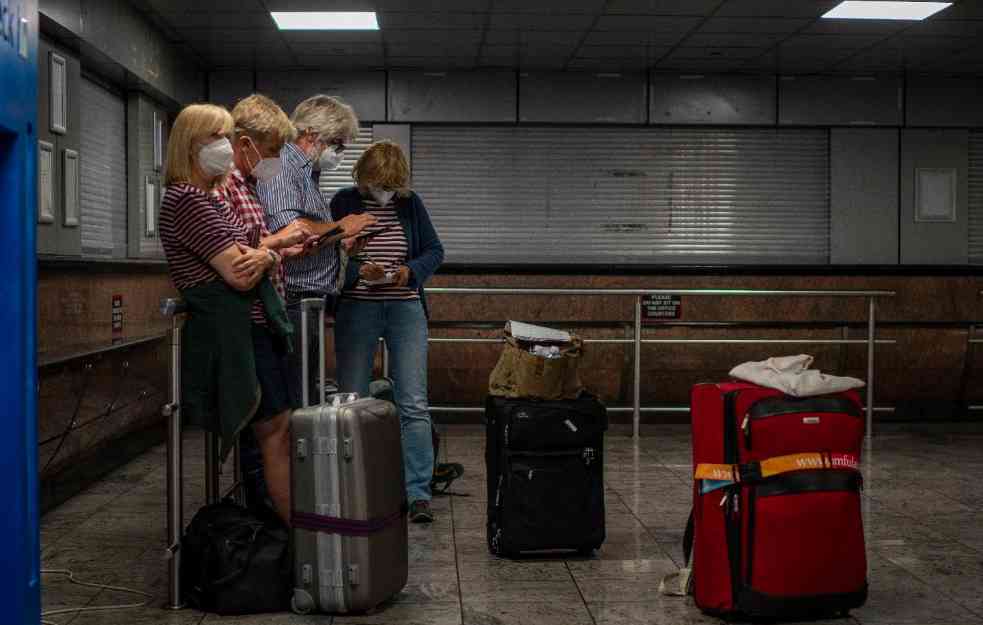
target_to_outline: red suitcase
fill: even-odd
[[[864,435],[864,419],[859,395],[855,391],[807,398],[794,398],[750,383],[732,383],[695,385],[691,395],[694,477],[694,508],[684,550],[687,556],[693,548],[692,574],[693,592],[697,607],[716,615],[740,614],[769,618],[843,614],[865,603],[867,592],[867,569],[860,497],[862,482],[859,464]]]

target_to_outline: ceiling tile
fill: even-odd
[[[518,45],[537,44],[560,45],[576,45],[583,36],[581,32],[559,31],[522,31],[500,30],[491,30],[486,33],[485,43],[495,45]]]
[[[160,14],[177,14],[201,12],[221,12],[234,13],[257,12],[269,15],[261,0],[217,0],[211,1],[206,4],[195,0],[143,0],[151,9]]]
[[[590,28],[596,16],[586,14],[576,15],[547,15],[512,13],[495,13],[490,16],[490,28],[499,29],[533,30],[556,31],[582,31]]]
[[[694,59],[709,60],[728,59],[745,60],[759,56],[767,50],[763,47],[759,48],[744,47],[730,48],[707,48],[679,47],[674,49],[669,59]]]
[[[272,31],[272,35],[278,37],[292,45],[300,45],[330,43],[379,43],[382,39],[381,31]]]
[[[720,4],[722,0],[610,0],[606,8],[606,12],[612,14],[637,14],[676,15],[704,16],[708,15]]]
[[[581,46],[577,52],[577,56],[581,58],[637,58],[643,61],[648,62],[659,58],[671,48],[662,47],[618,46]]]
[[[315,0],[247,0],[245,4],[258,4],[263,5],[270,11],[373,11],[377,9],[376,3],[372,0],[344,0],[340,3],[336,0],[321,1]]]
[[[896,20],[855,20],[833,19],[819,19],[803,30],[803,34],[831,34],[854,35],[876,35],[887,36],[912,27],[912,22]]]
[[[874,36],[821,35],[795,35],[781,44],[784,49],[848,50],[871,46],[883,41],[884,37]]]
[[[371,0],[376,11],[413,12],[461,12],[478,13],[487,11],[489,4],[488,0],[454,0],[450,3],[446,0]]]
[[[409,30],[403,30],[381,31],[381,38],[387,43],[417,43],[438,40],[451,40],[461,43],[469,42],[477,44],[482,40],[482,34],[480,30],[413,29]]]
[[[671,70],[675,71],[717,73],[733,72],[742,68],[744,64],[743,59],[718,58],[720,59],[703,59],[678,58],[674,59],[666,59],[655,66],[658,71]]]
[[[706,21],[697,32],[704,33],[730,33],[734,32],[753,33],[771,33],[790,34],[808,26],[813,20],[796,18],[763,18],[719,17],[715,16]]]
[[[629,32],[633,31],[656,32],[687,32],[700,24],[701,18],[695,17],[606,15],[600,17],[595,27],[596,31],[608,31]]]
[[[568,70],[573,71],[608,72],[631,72],[647,70],[650,65],[642,60],[632,58],[620,59],[617,58],[601,59],[574,58],[567,67]]]
[[[983,20],[967,20],[963,21],[943,20],[932,20],[930,19],[919,23],[912,26],[906,31],[906,35],[921,35],[944,36],[975,38],[983,38]]]
[[[378,16],[379,25],[382,30],[410,28],[429,29],[439,28],[444,29],[479,29],[483,28],[487,18],[485,14],[475,13],[422,12],[417,13],[380,12]]]
[[[349,55],[353,56],[382,55],[382,47],[381,43],[368,44],[364,43],[342,43],[325,42],[319,43],[294,44],[289,47],[298,55],[331,55],[336,56]]]
[[[590,33],[584,41],[585,45],[646,45],[669,46],[675,45],[685,36],[684,32],[647,32],[641,31],[631,32],[599,31],[595,31]]]
[[[839,4],[841,0],[728,0],[715,15],[722,17],[734,16],[757,17],[788,17],[817,18]]]
[[[462,56],[471,56],[473,59],[478,53],[478,45],[456,45],[445,42],[434,42],[433,44],[423,47],[413,44],[396,44],[388,45],[386,49],[387,56],[449,56],[453,57]]]
[[[201,29],[205,28],[220,31],[228,28],[237,29],[260,29],[276,31],[275,23],[267,12],[242,12],[238,13],[211,11],[208,12],[191,12],[177,15],[160,13],[160,16],[166,23],[179,32],[187,28]]]
[[[683,45],[690,47],[765,47],[774,45],[780,42],[787,35],[772,33],[696,33],[686,38]]]
[[[557,15],[564,14],[599,14],[604,7],[604,0],[495,0],[493,4],[496,12],[540,13]]]
[[[957,3],[929,18],[929,21],[941,20],[964,19],[972,19],[983,20],[983,5],[977,0],[957,0]]]

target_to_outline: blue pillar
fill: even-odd
[[[36,292],[37,286],[35,237],[36,213],[38,15],[37,0],[0,0],[0,266],[4,269],[0,282],[0,327],[4,333],[0,345],[0,500],[0,612],[3,623],[37,625],[40,619],[39,541],[36,388]]]

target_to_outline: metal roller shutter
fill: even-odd
[[[326,201],[329,203],[336,192],[343,188],[352,186],[354,182],[352,178],[352,171],[357,161],[372,142],[373,132],[371,126],[364,126],[360,128],[359,135],[354,142],[346,147],[343,161],[336,170],[322,172],[319,181],[319,188]]]
[[[451,127],[413,126],[413,185],[428,207],[445,246],[449,263],[627,263],[828,263],[829,257],[828,131],[811,129],[786,129]]]
[[[80,192],[82,254],[121,258],[127,257],[127,236],[126,119],[124,98],[83,77],[80,92],[80,105],[85,114],[81,121]]]
[[[969,243],[970,263],[975,264],[983,264],[983,131],[971,131],[970,136],[969,184]]]

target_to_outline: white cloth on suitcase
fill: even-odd
[[[863,381],[855,378],[829,375],[809,368],[815,359],[811,356],[802,354],[794,356],[772,357],[764,361],[744,363],[730,370],[730,375],[734,378],[778,390],[795,397],[807,397],[840,392],[866,386]]]

